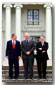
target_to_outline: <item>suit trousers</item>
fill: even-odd
[[[33,63],[34,59],[32,59],[27,56],[27,58],[25,59],[23,59],[24,69],[24,77],[27,78],[29,73],[29,77],[33,77]]]
[[[37,65],[39,78],[42,78],[42,74],[44,79],[45,77],[46,79],[46,72],[47,64],[47,60],[43,60],[45,59],[41,60],[40,59],[38,60],[37,61]]]
[[[8,62],[9,60],[9,77],[12,78],[13,78],[13,66],[14,64],[15,73],[14,71],[15,75],[15,78],[19,76],[19,67],[18,58],[9,58]]]

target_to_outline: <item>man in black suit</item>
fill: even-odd
[[[45,42],[45,38],[42,34],[40,37],[40,41],[37,45],[36,47],[37,53],[37,57],[36,55],[37,63],[38,73],[40,80],[42,77],[43,74],[43,78],[46,79],[46,72],[47,62],[48,58],[49,60],[47,51],[48,49],[48,44],[49,43]]]
[[[24,66],[24,76],[26,80],[28,77],[28,73],[29,73],[29,78],[32,79],[33,75],[33,67],[34,55],[33,51],[34,49],[34,41],[30,40],[30,34],[29,33],[25,33],[25,40],[21,42],[22,57]],[[29,71],[29,72],[28,72],[28,71]]]
[[[15,79],[17,79],[19,75],[19,59],[21,55],[21,51],[20,42],[16,40],[17,36],[14,34],[12,34],[12,40],[11,40],[7,42],[6,55],[7,59],[8,57],[9,67],[9,78],[12,79],[13,77],[13,66],[14,64],[15,74]]]

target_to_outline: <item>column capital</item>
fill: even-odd
[[[52,7],[52,3],[46,3],[48,4],[44,4],[44,8],[51,8]]]
[[[14,8],[18,7],[16,8],[22,8],[24,6],[21,4],[14,4]]]
[[[7,3],[3,5],[4,8],[8,7],[12,8],[12,4],[11,3]]]

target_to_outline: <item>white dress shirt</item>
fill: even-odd
[[[12,44],[14,41],[14,44],[16,44],[16,40],[12,40]]]

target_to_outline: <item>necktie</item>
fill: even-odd
[[[28,41],[27,39],[27,43],[28,45]]]
[[[15,44],[13,40],[12,44],[12,48],[15,48]]]

